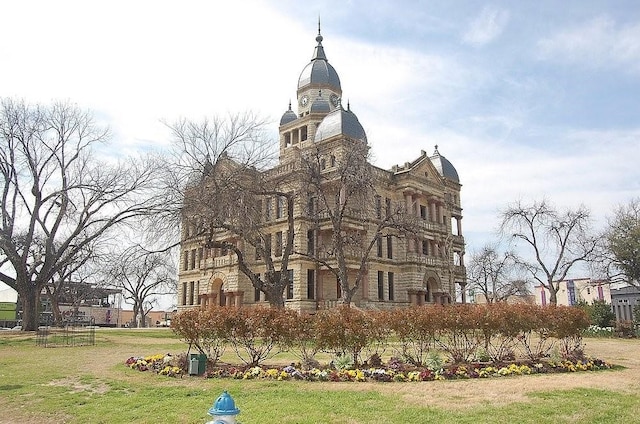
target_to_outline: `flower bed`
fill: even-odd
[[[246,367],[228,365],[207,368],[204,378],[262,379],[282,381],[289,380],[346,382],[364,382],[368,381],[391,382],[409,382],[464,379],[499,377],[548,373],[591,371],[610,369],[611,365],[599,359],[588,359],[581,360],[542,361],[534,362],[516,362],[497,364],[477,364],[446,365],[438,369],[409,367],[395,360],[392,367],[376,367],[349,369],[319,368],[304,370],[293,365],[281,367],[264,367],[260,366]],[[178,364],[187,362],[185,357],[159,354],[143,357],[132,357],[126,360],[126,366],[141,371],[152,371],[162,375],[173,377],[184,376],[185,370]]]

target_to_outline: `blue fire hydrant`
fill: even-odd
[[[226,390],[217,398],[217,399],[212,407],[208,411],[209,415],[213,416],[215,420],[205,423],[208,424],[238,424],[236,418],[240,411],[236,406],[233,399]]]

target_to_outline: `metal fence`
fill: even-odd
[[[38,328],[36,340],[36,345],[47,347],[63,347],[82,346],[95,345],[95,323],[93,319],[90,321],[69,323],[63,327],[42,326]]]

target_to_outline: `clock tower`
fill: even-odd
[[[335,69],[328,61],[322,44],[323,40],[321,33],[320,22],[318,22],[318,33],[315,39],[316,43],[311,60],[303,69],[299,76],[296,93],[297,97],[296,106],[297,112],[293,110],[290,102],[289,108],[283,115],[280,121],[280,159],[284,160],[287,155],[287,148],[293,146],[304,148],[307,143],[314,142],[317,128],[327,115],[342,110],[342,91],[340,79]]]

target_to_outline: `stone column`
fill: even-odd
[[[213,293],[213,292],[208,294],[208,302],[209,308],[212,308],[216,306],[217,302],[217,293]]]
[[[412,198],[411,194],[406,193],[404,194],[405,198],[405,205],[408,215],[411,215],[412,205]]]
[[[434,201],[432,200],[428,202],[429,208],[429,219],[431,222],[435,222],[437,221],[436,216],[436,205]]]
[[[239,308],[242,306],[243,302],[243,296],[244,292],[242,291],[238,291],[233,294],[235,295],[234,302],[234,306],[238,308]]]

